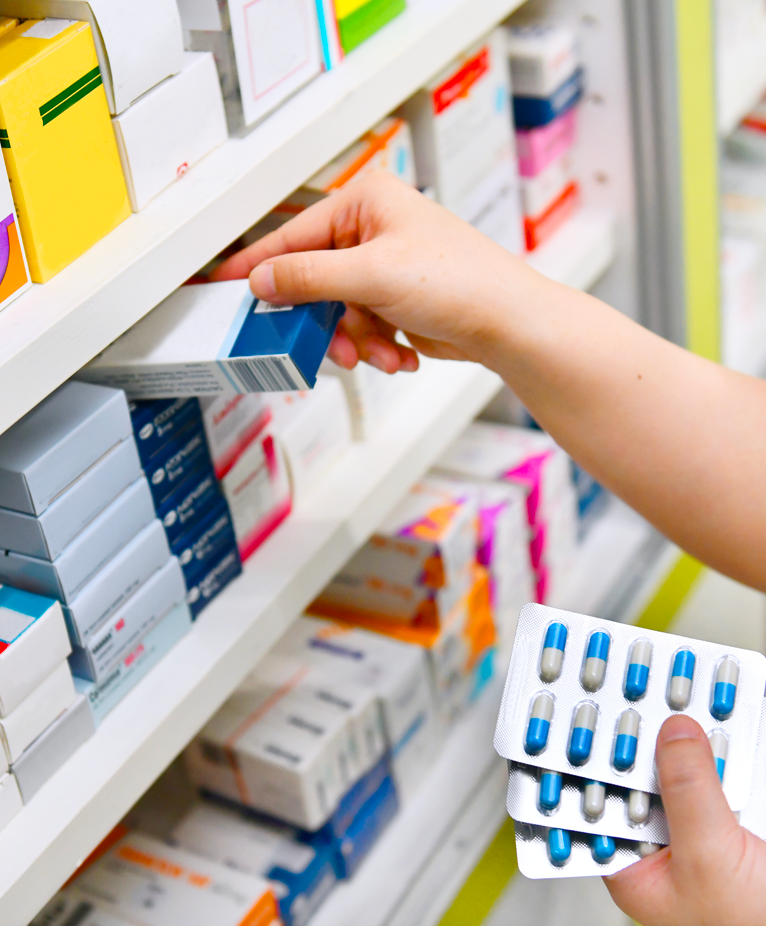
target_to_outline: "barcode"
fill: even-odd
[[[243,359],[228,359],[227,364],[228,368],[245,392],[295,391],[306,388],[306,384],[297,382],[293,377],[289,368],[281,358],[274,357],[266,359],[257,358]]]
[[[60,926],[78,926],[94,909],[90,903],[84,902],[80,902],[72,913]]]

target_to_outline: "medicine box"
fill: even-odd
[[[569,78],[548,97],[543,98],[531,96],[527,97],[513,94],[513,115],[516,126],[520,128],[529,128],[546,125],[565,113],[577,104],[582,97],[584,86],[584,78],[582,69],[578,68]]]
[[[20,236],[18,221],[8,179],[4,171],[0,173],[0,310],[29,288],[31,283],[26,257]],[[16,21],[12,20],[0,21],[0,37],[10,31]],[[8,142],[0,129],[0,147],[4,147]]]
[[[345,52],[349,52],[364,42],[382,27],[405,9],[405,0],[365,0],[361,3],[356,0],[336,0],[337,20],[341,43]]]
[[[206,573],[211,565],[218,562],[223,554],[237,546],[231,518],[225,501],[221,498],[219,503],[183,534],[171,545],[171,549],[181,565],[187,587],[192,587],[201,573]]]
[[[173,606],[184,600],[186,590],[180,565],[175,557],[171,557],[154,575],[149,578],[101,628],[93,633],[84,647],[75,646],[69,660],[74,675],[99,683],[103,682],[114,664],[124,658],[143,636],[169,612]]]
[[[538,22],[527,24],[512,25],[505,30],[508,55],[510,59],[511,75],[514,94],[519,96],[545,98],[551,96],[579,67],[575,33],[565,25],[548,22]]]
[[[533,218],[539,217],[543,213],[556,201],[573,181],[571,173],[571,166],[568,158],[560,157],[552,162],[543,170],[533,177],[521,178],[522,206],[525,216]]]
[[[73,680],[76,691],[87,699],[96,727],[103,719],[170,650],[190,629],[192,621],[188,606],[182,602],[177,604],[148,631],[141,641],[134,646],[109,672],[100,684],[79,677]]]
[[[3,585],[0,589],[0,716],[7,718],[71,653],[60,604],[56,601]]]
[[[145,466],[146,473],[155,505],[159,510],[163,504],[179,485],[192,474],[210,467],[210,459],[204,431],[201,420],[197,419],[192,421],[152,457]]]
[[[18,784],[14,776],[6,773],[0,777],[0,831],[19,813],[23,806]]]
[[[29,926],[68,926],[72,918],[76,916],[77,926],[135,926],[123,918],[113,916],[97,905],[95,901],[88,901],[84,903],[82,896],[72,891],[62,890],[53,897],[43,908]]]
[[[0,538],[3,546],[16,552],[49,560],[55,560],[81,530],[125,489],[141,475],[141,468],[134,440],[128,437],[111,449],[76,480],[38,517],[0,507]]]
[[[185,52],[181,71],[153,88],[112,120],[125,176],[132,210],[137,213],[156,195],[180,177],[214,148],[223,143],[228,137],[220,85],[213,55],[208,53]]]
[[[8,763],[15,762],[26,748],[61,714],[71,705],[75,697],[75,690],[68,664],[66,659],[26,697],[22,703],[0,721],[0,737]]]
[[[278,0],[261,0],[257,3],[240,0],[182,0],[179,4],[183,28],[188,32],[187,46],[192,50],[213,52],[218,66],[230,134],[244,134],[289,97],[322,71],[322,54],[315,0],[293,0],[289,4]]]
[[[16,777],[23,801],[26,805],[42,786],[96,731],[89,707],[84,697],[77,695],[70,707],[53,722],[22,754],[11,766],[11,770]]]
[[[252,297],[247,279],[182,286],[78,373],[82,379],[123,388],[132,398],[161,398],[229,392],[266,392],[313,388],[316,373],[344,309],[343,303],[312,303],[294,307],[277,307]]]
[[[0,39],[0,128],[4,133],[2,151],[17,207],[19,226],[33,282],[45,282],[98,241],[131,213],[90,26],[70,19],[44,19],[26,22]],[[21,98],[26,106],[17,106]]]
[[[60,495],[114,446],[133,435],[124,394],[117,390],[70,381],[51,394],[0,436],[0,506],[38,516]]]
[[[95,575],[63,610],[72,644],[86,645],[91,635],[103,625],[136,591],[152,575],[166,562],[171,553],[161,522],[155,519],[140,531],[105,565]]]
[[[262,395],[256,394],[240,394],[229,391],[216,396],[206,396],[199,400],[203,416],[205,430],[217,477],[222,479],[241,455],[269,422],[271,418],[271,412]]]
[[[191,421],[199,418],[201,414],[198,400],[191,398],[139,401],[130,401],[129,408],[135,437],[141,462],[146,465],[151,458],[156,453],[184,427]]]
[[[139,531],[153,520],[155,515],[147,480],[142,476],[126,489],[79,533],[54,562],[9,551],[0,557],[0,580],[35,593],[56,598],[70,605],[75,597],[106,563],[128,543]]]
[[[129,833],[80,874],[68,889],[84,900],[92,900],[108,913],[145,926],[167,926],[174,924],[189,926],[269,926],[278,916],[276,902],[267,882],[262,879],[233,869],[138,833]],[[159,894],[161,903],[146,902]]]
[[[181,25],[176,4],[171,0],[134,0],[129,9],[105,0],[0,0],[0,13],[11,16],[39,19],[51,17],[86,21],[90,26],[110,112],[120,113],[153,87],[182,68],[183,48]]]
[[[578,184],[572,181],[564,188],[560,194],[543,212],[536,216],[525,216],[524,223],[524,231],[527,250],[532,251],[550,237],[576,209],[580,201]]]
[[[534,128],[516,129],[516,140],[519,163],[519,170],[521,177],[534,177],[542,171],[552,162],[568,153],[576,140],[577,122],[577,108],[572,108],[546,125]]]
[[[161,520],[170,543],[174,543],[202,517],[205,512],[223,499],[214,473],[208,464],[189,474],[160,505],[156,506],[157,515]]]
[[[228,584],[242,572],[242,562],[236,546],[221,554],[221,558],[206,571],[198,575],[195,580],[195,584],[188,587],[186,599],[194,619]]]

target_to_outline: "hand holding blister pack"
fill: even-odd
[[[752,731],[758,728],[766,678],[766,657],[755,652],[648,630],[528,603],[520,617],[495,735],[495,748],[503,758],[641,792],[659,793],[654,757],[656,737],[664,719],[681,710],[696,720],[708,734],[726,796],[733,810],[742,810],[750,796],[756,745]]]

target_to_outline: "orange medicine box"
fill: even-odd
[[[89,24],[57,18],[26,22],[0,38],[0,141],[32,280],[44,283],[130,215],[128,197]]]

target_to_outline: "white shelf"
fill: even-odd
[[[304,181],[407,98],[464,49],[513,11],[522,0],[420,0],[346,58],[337,69],[322,75],[297,94],[244,139],[229,139],[137,214],[132,216],[49,282],[34,287],[0,313],[0,433],[120,335]]]
[[[717,121],[719,133],[724,136],[733,131],[742,119],[758,101],[766,89],[766,18],[762,14],[759,18],[760,27],[740,37],[737,41],[721,42],[718,50],[717,71]]]

